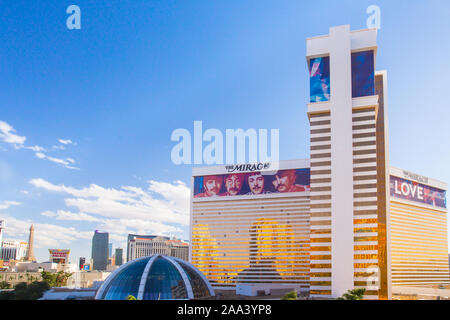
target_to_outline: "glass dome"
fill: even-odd
[[[207,278],[196,268],[191,264],[178,258],[161,255],[153,255],[133,260],[123,265],[112,273],[101,286],[97,292],[95,299],[106,300],[124,300],[128,295],[132,295],[139,300],[157,300],[180,299],[200,299],[214,296],[214,292]]]

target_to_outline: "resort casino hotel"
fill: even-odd
[[[365,299],[391,299],[392,286],[429,286],[449,283],[449,269],[447,231],[446,183],[389,166],[387,118],[387,71],[375,71],[377,48],[377,29],[353,31],[346,25],[330,28],[328,35],[306,39],[306,56],[310,79],[310,103],[306,104],[310,127],[310,159],[280,161],[274,171],[272,163],[238,166],[224,166],[194,167],[191,183],[190,262],[202,271],[216,289],[242,290],[246,286],[268,291],[287,288],[310,292],[312,297],[335,298],[353,288],[366,288]]]

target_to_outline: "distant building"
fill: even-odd
[[[11,287],[12,287],[21,282],[30,283],[34,281],[42,281],[42,276],[41,271],[43,270],[54,273],[60,271],[69,272],[73,274],[67,279],[67,287],[78,288],[93,288],[96,283],[102,283],[110,273],[98,271],[86,272],[83,271],[79,272],[73,271],[78,267],[75,265],[71,265],[60,268],[63,266],[53,263],[20,263],[18,271],[12,271],[0,272],[0,282],[5,281],[9,283]],[[39,266],[41,268],[35,269],[34,267]],[[35,266],[31,268],[32,264]]]
[[[84,266],[86,262],[86,258],[84,257],[80,257],[79,260],[79,270],[83,270]]]
[[[127,254],[129,261],[139,258],[155,254],[159,254],[176,257],[184,260],[188,262],[189,252],[189,245],[181,240],[170,240],[170,238],[162,236],[135,236],[128,240],[128,254]]]
[[[11,240],[5,240],[1,242],[0,255],[0,260],[8,261],[12,260],[21,261],[19,260],[24,260],[27,254],[28,248],[28,243],[19,241]]]
[[[110,272],[96,271],[91,271],[87,272],[85,271],[81,271],[79,272],[73,273],[71,277],[69,277],[67,283],[67,287],[78,288],[93,288],[95,283],[102,282],[106,279]]]
[[[72,270],[77,268],[72,266],[74,265],[66,265],[60,264],[53,262],[43,262],[39,263],[35,262],[29,262],[25,262],[17,263],[14,268],[17,272],[21,273],[22,272],[38,272],[42,271],[55,272],[62,271],[69,272]]]
[[[70,250],[62,249],[49,249],[49,261],[53,263],[62,264],[69,264],[69,258]]]
[[[121,248],[116,248],[115,251],[115,265],[118,266],[122,265],[123,263],[123,249]]]
[[[175,240],[169,240],[170,256],[176,257],[186,261],[189,261],[189,245],[188,243],[183,241],[184,240],[179,240],[173,239]]]
[[[142,235],[132,234],[128,234],[127,245],[127,249],[126,253],[127,255],[126,260],[128,261],[132,260],[130,257],[130,240],[132,240],[137,237],[138,238],[146,239],[150,239],[150,240],[155,238],[157,236],[153,235]],[[167,239],[169,239],[168,237]]]
[[[111,258],[112,256],[112,243],[108,243],[108,257]]]
[[[107,269],[108,261],[108,252],[109,234],[105,232],[100,232],[96,230],[93,237],[92,242],[92,259],[93,261],[92,270],[99,270],[99,271]]]

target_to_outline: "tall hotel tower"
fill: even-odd
[[[310,74],[310,104],[308,104],[308,114],[310,122],[311,182],[310,204],[311,218],[311,246],[310,293],[314,296],[340,296],[350,288],[368,283],[371,269],[379,268],[380,282],[380,291],[368,290],[365,294],[388,298],[388,281],[386,215],[386,188],[387,138],[385,122],[383,89],[386,81],[384,73],[374,74],[377,46],[376,42],[377,30],[373,29],[351,32],[349,25],[330,28],[329,35],[307,39],[307,57]]]
[[[280,161],[276,167],[271,163],[262,163],[193,168],[191,203],[191,234],[190,261],[204,273],[215,288],[235,290],[243,294],[274,293],[289,289],[308,291],[312,297],[337,298],[351,289],[365,288],[365,299],[390,299],[395,288],[400,286],[427,287],[450,284],[447,237],[447,224],[446,183],[390,166],[388,156],[387,111],[387,75],[385,71],[375,72],[377,29],[353,31],[346,25],[330,28],[329,35],[306,39],[306,53],[310,82],[310,98],[306,108],[310,126],[310,159]]]

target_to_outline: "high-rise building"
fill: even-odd
[[[86,258],[84,257],[80,257],[79,260],[79,270],[83,270],[84,268],[84,266],[86,262]]]
[[[130,253],[130,240],[134,239],[135,237],[143,239],[152,239],[156,237],[155,235],[142,235],[132,234],[128,234],[127,241],[127,249],[126,256],[127,262],[132,260],[129,255]]]
[[[113,250],[112,245],[112,243],[108,243],[108,256],[110,259],[113,255],[112,254],[112,248]]]
[[[352,31],[348,25],[330,28],[329,35],[306,39],[306,53],[310,82],[310,103],[306,106],[310,127],[310,159],[251,164],[193,168],[191,186],[190,261],[209,278],[215,288],[232,289],[242,285],[259,286],[265,289],[291,288],[308,290],[313,297],[337,297],[353,288],[365,288],[367,299],[391,299],[392,286],[413,285],[427,286],[450,283],[447,241],[446,202],[447,184],[440,181],[389,166],[387,112],[387,72],[375,70],[377,50],[377,29]]]
[[[128,254],[129,259],[132,260],[143,257],[155,254],[160,254],[170,256],[172,256],[188,261],[189,251],[189,245],[181,240],[172,240],[168,237],[160,236],[143,236],[133,235],[128,242],[127,246],[129,251]]]
[[[96,230],[93,237],[92,242],[92,255],[91,253],[92,261],[92,270],[99,270],[99,271],[107,269],[108,261],[108,248],[109,234],[106,232],[100,232]]]
[[[121,266],[123,263],[123,249],[121,248],[116,248],[115,251],[115,265],[117,266]]]
[[[30,261],[36,261],[36,259],[34,255],[34,228],[33,223],[30,227],[29,232],[28,251],[25,260]]]

